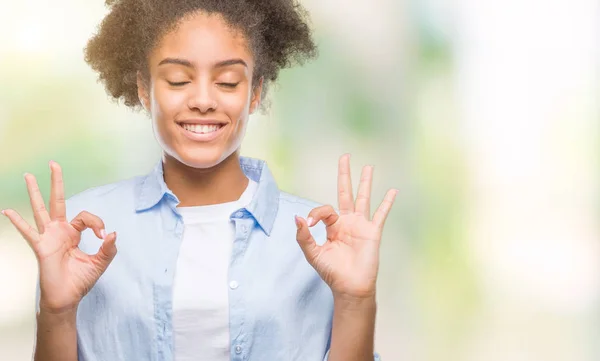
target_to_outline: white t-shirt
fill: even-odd
[[[208,206],[180,207],[178,209],[183,218],[184,226],[183,238],[177,262],[173,290],[173,318],[175,361],[229,361],[230,350],[228,284],[228,270],[232,246],[235,236],[235,225],[229,218],[234,211],[249,205],[258,185],[255,181],[249,180],[248,187],[237,201]]]

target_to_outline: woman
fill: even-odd
[[[280,69],[312,57],[316,52],[302,7],[291,0],[109,0],[110,11],[86,49],[86,61],[98,72],[110,95],[132,107],[141,106],[151,116],[155,136],[164,152],[151,174],[88,190],[65,201],[60,165],[50,161],[52,186],[48,211],[33,175],[25,175],[37,229],[28,225],[13,209],[3,211],[32,247],[39,264],[39,280],[35,360],[158,360],[328,360],[333,361],[372,360],[376,302],[374,298],[382,228],[397,191],[391,189],[372,218],[369,210],[372,167],[363,168],[356,203],[353,196],[348,155],[339,158],[339,214],[331,208],[279,191],[265,162],[240,156],[239,150],[250,115],[259,108],[268,85],[275,80]],[[82,232],[89,227],[95,235]]]

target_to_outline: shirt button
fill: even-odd
[[[238,344],[235,348],[235,350],[236,354],[240,354],[242,351],[242,347],[239,345]]]
[[[248,227],[246,225],[242,225],[242,226],[241,228],[243,233],[246,234],[247,232]]]
[[[236,281],[231,281],[229,284],[230,288],[234,290],[239,286],[238,282]]]
[[[234,215],[238,218],[242,218],[243,214],[243,212],[239,211]]]

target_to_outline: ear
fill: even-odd
[[[249,110],[250,114],[254,113],[259,106],[261,101],[264,77],[261,77],[256,85],[256,86],[253,87],[251,101]]]
[[[139,72],[138,70],[136,79],[137,85],[138,96],[140,103],[147,112],[151,111],[150,110],[149,92],[148,91],[146,82],[143,77],[143,76],[140,71]]]

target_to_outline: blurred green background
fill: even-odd
[[[387,223],[382,244],[376,346],[386,361],[407,360],[600,360],[598,303],[600,294],[599,225],[600,4],[592,0],[573,0],[569,2],[392,0],[303,0],[311,14],[321,57],[307,66],[284,71],[277,87],[271,89],[269,111],[252,117],[242,154],[267,160],[282,189],[324,203],[336,204],[336,163],[340,154],[350,151],[355,181],[363,164],[375,164],[373,210],[389,187],[402,190]],[[67,194],[148,172],[161,154],[147,118],[107,99],[96,77],[83,61],[82,49],[106,11],[101,2],[23,0],[3,3],[0,12],[0,208],[15,208],[31,220],[23,172],[36,174],[45,196],[49,194],[49,159],[63,165]],[[0,360],[29,360],[33,341],[36,262],[32,252],[6,219],[0,219]]]

